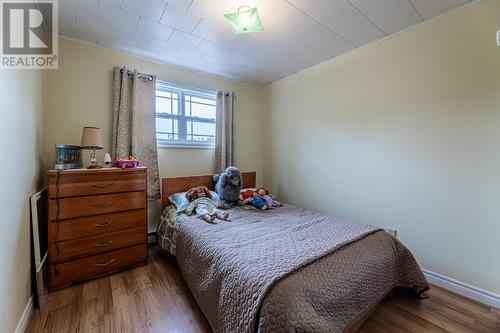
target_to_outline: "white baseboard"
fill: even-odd
[[[477,287],[454,279],[443,275],[438,273],[433,272],[426,269],[422,269],[426,278],[430,283],[451,291],[455,293],[466,297],[490,306],[500,309],[500,295],[488,291]]]
[[[15,333],[24,333],[26,329],[33,311],[33,305],[34,307],[33,298],[33,294],[29,299],[23,312],[15,331]]]

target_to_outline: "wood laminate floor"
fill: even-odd
[[[50,294],[44,313],[35,310],[30,320],[26,332],[62,332],[66,333],[75,332],[211,332],[210,326],[189,291],[180,274],[174,257],[167,255],[157,247],[152,247],[150,251],[149,265],[80,284]],[[430,299],[423,300],[395,295],[388,298],[382,304],[365,323],[359,331],[364,333],[375,332],[385,333],[398,332],[500,332],[500,310],[489,307],[433,286],[430,292]]]

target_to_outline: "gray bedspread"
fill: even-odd
[[[177,258],[179,266],[188,285],[215,332],[292,331],[341,332],[366,311],[393,287],[400,285],[413,287],[418,293],[428,288],[427,282],[410,252],[400,243],[388,234],[368,225],[351,223],[336,217],[287,205],[274,210],[231,212],[232,222],[221,222],[211,225],[192,217],[180,225],[177,241]]]

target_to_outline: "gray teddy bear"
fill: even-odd
[[[227,204],[233,204],[242,205],[243,203],[240,199],[240,193],[242,186],[242,179],[240,171],[237,167],[229,166],[225,171],[219,174],[212,176],[215,184],[215,192],[219,194],[220,198]]]

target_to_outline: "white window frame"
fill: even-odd
[[[169,119],[173,118],[178,120],[179,140],[173,140],[157,139],[157,148],[181,148],[214,149],[215,143],[213,142],[205,142],[201,141],[187,140],[187,121],[190,120],[216,124],[216,120],[210,120],[205,118],[186,116],[185,107],[185,97],[186,95],[208,99],[216,101],[218,92],[209,90],[182,85],[161,80],[157,80],[156,91],[175,92],[179,95],[178,115],[164,115],[160,113],[156,112],[156,118],[160,118]],[[155,93],[155,99],[157,98]]]

